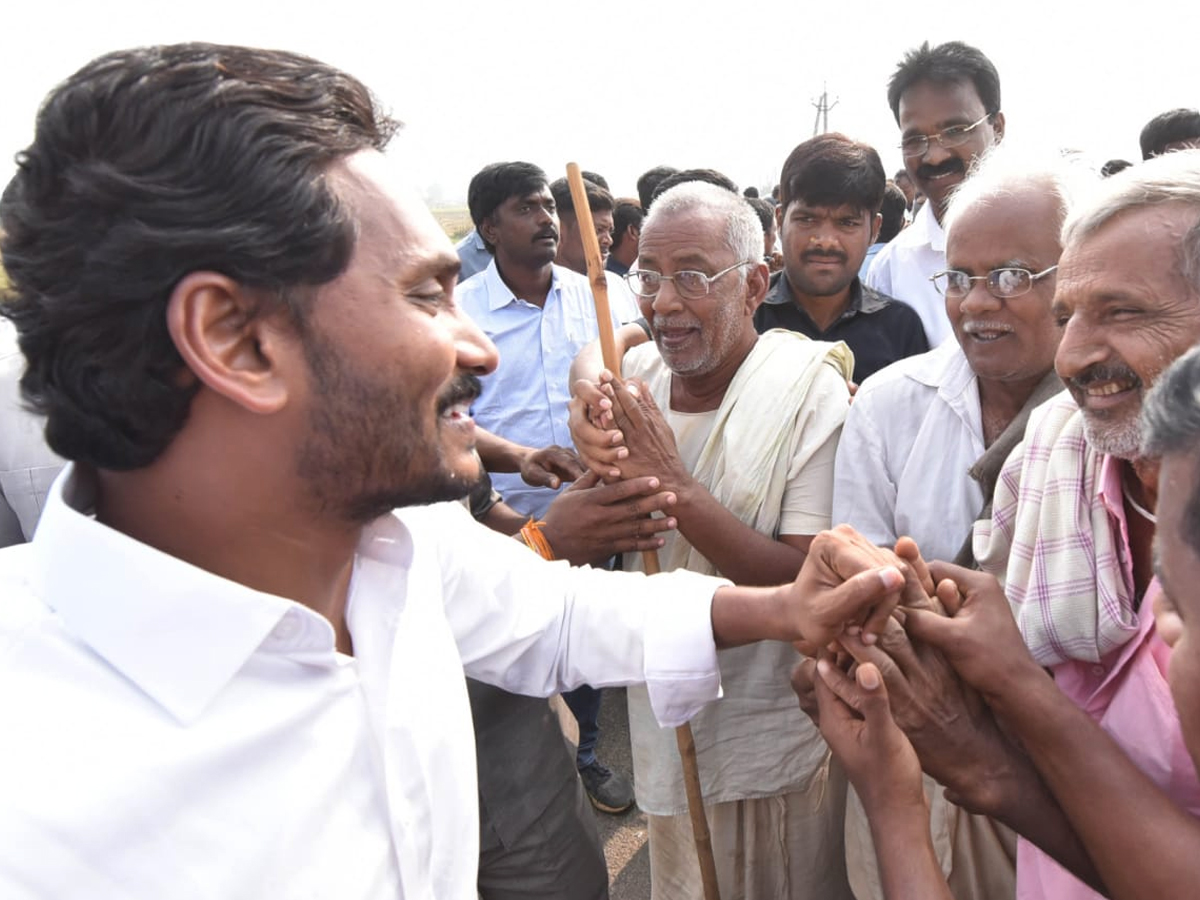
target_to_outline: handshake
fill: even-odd
[[[921,768],[947,788],[947,798],[974,812],[993,814],[1016,769],[1029,766],[994,718],[990,705],[1014,692],[1027,678],[1046,679],[1043,671],[1028,653],[1000,585],[991,575],[940,562],[926,563],[914,541],[903,537],[892,550],[874,545],[844,524],[815,538],[795,586],[805,597],[803,639],[793,643],[807,656],[792,672],[792,686],[846,771],[869,815],[924,805]]]

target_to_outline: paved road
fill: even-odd
[[[636,806],[628,812],[618,816],[596,813],[608,865],[610,882],[610,900],[649,900],[650,889],[646,817]],[[625,689],[605,689],[600,718],[600,736],[597,754],[603,762],[632,779],[632,764],[629,740]]]

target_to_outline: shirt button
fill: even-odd
[[[1105,675],[1105,670],[1103,666],[1097,664],[1092,667],[1092,673],[1098,677]]]

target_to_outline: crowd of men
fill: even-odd
[[[1081,157],[1006,143],[999,73],[979,49],[955,42],[908,51],[886,87],[906,168],[889,180],[876,149],[836,133],[804,140],[785,159],[771,200],[710,169],[650,168],[627,198],[587,172],[581,196],[531,162],[492,162],[470,180],[472,231],[453,247],[384,150],[396,127],[354,77],[302,55],[192,43],[119,52],[97,58],[51,92],[0,204],[0,248],[7,279],[0,314],[0,567],[0,896],[15,897],[607,898],[609,879],[592,809],[647,813],[652,898],[697,900],[707,893],[675,727],[688,721],[721,898],[1182,898],[1200,889],[1200,643],[1187,635],[1200,613],[1200,262],[1200,112],[1173,109],[1142,130],[1143,161],[1091,167]],[[633,781],[596,757],[601,689],[627,685]],[[606,282],[620,371],[604,368],[591,283]],[[561,692],[579,726],[570,750],[546,697]],[[588,281],[591,230],[605,267]]]

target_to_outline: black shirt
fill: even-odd
[[[773,328],[781,328],[801,333],[815,340],[828,341],[844,341],[855,355],[854,381],[859,384],[870,375],[895,361],[930,349],[919,315],[910,306],[867,287],[856,277],[851,285],[850,302],[841,315],[824,331],[820,330],[806,311],[794,299],[784,271],[773,276],[768,294],[755,313],[754,322],[757,332],[762,333]]]

